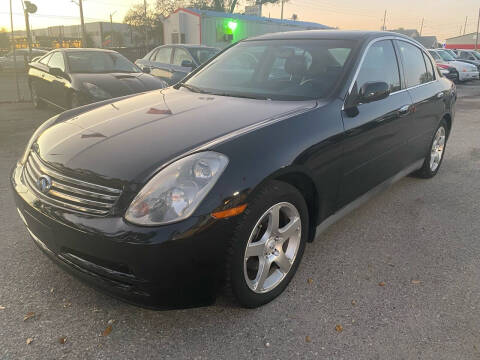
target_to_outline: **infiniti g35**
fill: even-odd
[[[298,268],[307,242],[311,241],[329,225],[368,198],[374,192],[409,174],[431,179],[439,171],[452,126],[456,96],[455,84],[440,75],[429,53],[418,43],[402,35],[385,32],[297,31],[267,35],[243,41],[224,51],[197,69],[174,87],[100,102],[64,112],[48,120],[34,133],[11,177],[18,211],[35,243],[54,261],[81,278],[116,296],[136,304],[154,307],[180,307],[211,303],[222,287],[242,306],[255,307],[271,301],[285,289]]]

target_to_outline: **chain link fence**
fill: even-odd
[[[27,73],[22,71],[17,71],[18,85],[18,94],[17,91],[17,87],[15,79],[15,73],[12,71],[2,71],[0,74],[0,103],[19,102],[27,102],[31,101],[31,96],[29,88],[28,83]]]

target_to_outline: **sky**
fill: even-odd
[[[386,23],[387,29],[404,28],[414,28],[420,30],[422,18],[424,18],[423,35],[435,35],[440,40],[460,35],[464,28],[466,18],[468,15],[466,30],[467,34],[476,31],[478,14],[480,5],[480,0],[318,0],[287,0],[284,6],[284,17],[289,18],[294,14],[298,14],[298,20],[317,22],[342,29],[379,30],[383,23],[384,13],[387,9]],[[38,12],[30,17],[32,29],[58,25],[70,25],[79,23],[79,7],[70,0],[32,0],[38,7]],[[83,0],[85,22],[102,21],[109,21],[109,17],[112,12],[114,22],[121,22],[125,13],[131,6],[140,2],[139,0]],[[11,0],[13,5],[14,19],[14,29],[24,29],[24,21],[21,0]],[[0,0],[0,28],[10,29],[9,0]],[[281,5],[269,5],[263,7],[263,16],[280,18]],[[242,10],[247,0],[242,0],[236,10]],[[146,0],[153,5],[154,0]]]

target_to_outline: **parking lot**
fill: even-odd
[[[270,304],[254,310],[240,309],[221,296],[214,306],[176,311],[152,311],[125,304],[93,289],[67,274],[46,258],[30,239],[16,211],[9,185],[9,171],[21,154],[28,139],[38,125],[55,113],[55,109],[35,110],[30,103],[0,103],[0,235],[0,359],[53,359],[64,358],[109,359],[177,358],[188,359],[251,358],[357,359],[480,359],[480,81],[458,86],[459,97],[455,122],[442,168],[438,176],[430,180],[405,178],[331,227],[313,243],[309,244],[298,272],[284,294]],[[2,81],[0,93],[15,92]]]

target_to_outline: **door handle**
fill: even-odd
[[[409,114],[411,109],[411,105],[405,105],[401,107],[398,111],[398,114],[399,112],[400,116],[403,116]]]
[[[439,93],[435,96],[439,99],[443,98],[445,94],[444,92],[441,92]]]

